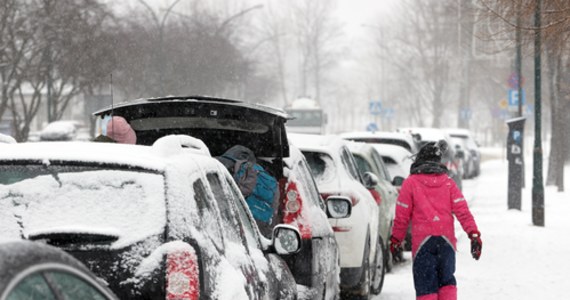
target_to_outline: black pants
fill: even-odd
[[[455,268],[455,250],[447,240],[440,236],[433,236],[428,238],[420,248],[416,254],[413,264],[414,283],[417,297],[435,293],[437,294],[439,289],[444,286],[451,285],[456,285],[456,281],[454,276]]]

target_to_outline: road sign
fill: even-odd
[[[378,131],[378,125],[374,122],[372,122],[367,125],[366,130],[372,132]]]
[[[381,101],[370,101],[369,104],[369,108],[370,114],[374,115],[378,115],[382,113],[382,108]]]
[[[507,109],[508,105],[508,103],[507,99],[503,99],[499,101],[499,107],[502,109]]]
[[[516,72],[512,72],[508,79],[508,84],[511,89],[518,89],[519,85],[520,82],[521,86],[524,85],[524,77],[522,77],[522,80],[519,80],[518,76]]]
[[[463,120],[470,120],[472,116],[472,110],[470,108],[466,107],[462,107],[460,110],[460,118]]]
[[[384,108],[383,110],[383,114],[385,119],[391,119],[393,118],[395,113],[395,109],[393,108]]]
[[[519,104],[519,90],[515,90],[511,89],[509,91],[509,109],[512,105],[513,106],[518,108]],[[525,105],[526,101],[526,94],[524,90],[522,90],[522,105]]]

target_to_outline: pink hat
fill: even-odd
[[[127,121],[122,117],[118,116],[114,116],[107,124],[107,136],[114,140],[118,143],[131,144],[136,144],[136,139],[137,141],[136,135],[134,131]]]

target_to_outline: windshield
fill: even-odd
[[[146,172],[117,169],[101,169],[96,167],[49,165],[0,165],[0,237],[19,238],[32,238],[36,236],[43,236],[81,233],[100,237],[114,243],[114,247],[125,246],[150,236],[163,233],[166,217],[164,182],[163,175]]]

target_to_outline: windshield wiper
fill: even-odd
[[[55,246],[85,245],[105,245],[113,243],[119,239],[119,237],[115,235],[104,234],[90,233],[71,233],[54,232],[50,233],[41,233],[29,235],[28,239],[35,241],[36,240],[45,240],[49,244]]]

